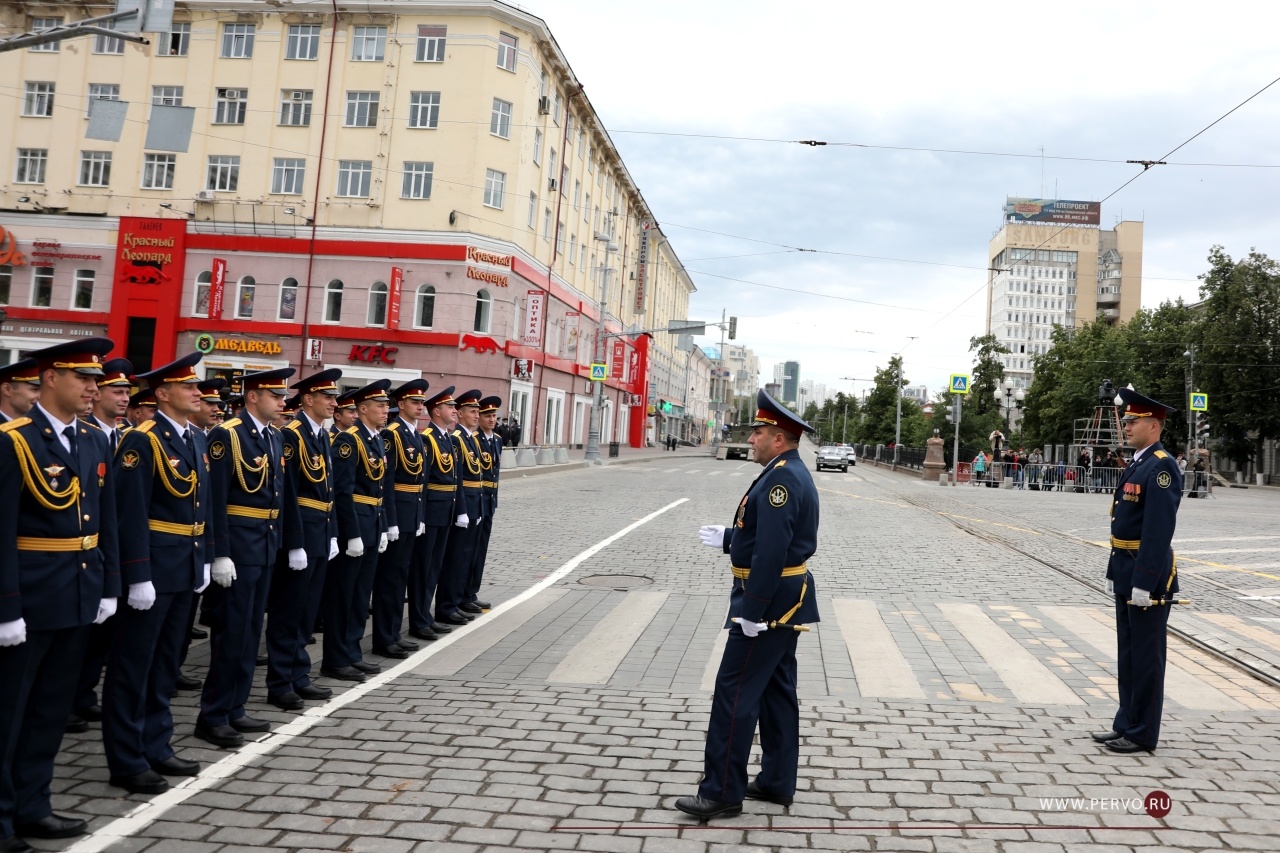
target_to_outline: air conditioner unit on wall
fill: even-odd
[[[195,195],[195,201],[200,202],[212,202],[216,200],[215,192],[211,190],[198,190]]]
[[[553,178],[549,178],[549,190],[554,191],[557,189],[558,185],[557,179]]]
[[[540,115],[548,115],[550,112],[550,100],[548,96],[540,96],[538,103],[538,111]]]

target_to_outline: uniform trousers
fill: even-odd
[[[402,529],[397,540],[389,543],[386,551],[379,556],[372,589],[372,634],[374,647],[394,646],[399,639],[403,621],[406,593],[410,570],[417,542],[421,537],[416,536],[416,524],[412,529]]]
[[[465,604],[477,602],[482,580],[493,524],[493,517],[489,516],[480,520],[476,533],[470,569],[462,600]]]
[[[748,759],[758,722],[762,752],[762,768],[756,782],[763,791],[781,796],[794,796],[799,752],[799,722],[796,650],[799,634],[792,630],[771,629],[748,639],[735,624],[730,631],[717,676],[704,756],[704,773],[698,795],[706,799],[725,802],[742,802],[748,781]]]
[[[15,823],[36,822],[52,813],[50,784],[54,774],[54,760],[59,750],[74,698],[88,635],[88,626],[53,630],[27,630],[27,641],[15,646],[0,647],[0,840],[13,836]]]
[[[1171,606],[1138,607],[1127,604],[1128,596],[1116,595],[1117,659],[1119,708],[1111,727],[1131,742],[1142,746],[1154,748],[1158,744],[1163,705],[1164,683],[1167,654],[1167,627]]]
[[[451,526],[436,590],[435,603],[435,615],[437,619],[457,612],[463,602],[471,569],[471,563],[481,519],[472,518],[466,528]]]
[[[97,693],[97,688],[100,682],[112,639],[114,618],[109,618],[105,623],[89,625],[89,632],[84,659],[79,674],[79,681],[72,711],[78,713],[99,704]]]
[[[103,742],[111,776],[131,776],[147,771],[152,765],[175,755],[170,745],[173,729],[170,701],[180,669],[179,659],[193,592],[158,593],[154,604],[148,610],[137,610],[122,600],[118,612],[109,622],[115,623],[103,691]]]
[[[244,706],[250,692],[263,625],[266,603],[273,567],[235,564],[236,578],[227,588],[212,583],[205,591],[202,619],[210,628],[210,662],[203,688],[198,724],[210,727],[229,725],[231,720],[245,716]]]
[[[365,552],[359,557],[350,557],[343,550],[329,567],[332,582],[327,585],[322,613],[324,624],[323,647],[323,666],[327,668],[342,668],[362,659],[361,640],[364,634],[375,571],[380,555],[377,549],[379,538],[362,537]]]
[[[270,615],[266,629],[266,647],[268,662],[266,685],[268,696],[282,695],[310,685],[311,660],[306,648],[327,573],[328,560],[327,519],[315,525],[314,532],[304,519],[304,535],[307,565],[303,570],[293,570],[288,565],[287,551],[281,549],[269,590],[267,609]]]
[[[415,550],[409,578],[409,624],[412,629],[420,630],[434,626],[431,605],[437,591],[451,529],[449,526],[434,526],[427,524],[423,537],[418,537],[420,544]]]
[[[194,593],[190,605],[187,623],[188,628],[187,634],[184,638],[179,660],[180,666],[185,664],[191,642],[191,632],[195,626],[202,597],[202,593]]]

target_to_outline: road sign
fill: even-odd
[[[965,395],[969,394],[969,389],[971,377],[965,374],[951,374],[949,382],[950,393]]]
[[[603,381],[607,379],[608,375],[607,365],[602,363],[593,363],[591,366],[591,380],[596,381]]]
[[[1201,393],[1194,393],[1190,395],[1189,410],[1196,412],[1207,412],[1208,408],[1208,399],[1207,394]]]

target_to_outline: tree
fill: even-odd
[[[905,376],[898,379],[903,360],[899,356],[893,356],[885,368],[877,368],[874,385],[861,409],[861,417],[858,429],[858,441],[869,444],[890,444],[894,442],[897,428],[897,401],[903,387],[909,383]],[[926,419],[915,401],[908,399],[902,399],[901,443],[905,446],[922,446],[931,433]]]
[[[1009,350],[1002,346],[994,334],[982,335],[970,339],[970,352],[976,352],[973,366],[969,398],[978,414],[985,414],[999,407],[993,398],[996,391],[1001,388],[1004,377],[1004,362],[998,357],[1002,354],[1008,354]]]
[[[839,443],[843,441],[856,441],[858,404],[852,396],[840,392],[833,398],[826,399],[820,409],[816,404],[811,404],[807,410],[806,421],[818,429],[819,438],[822,443]],[[847,412],[848,423],[845,422]]]

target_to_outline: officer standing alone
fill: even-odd
[[[704,526],[699,533],[703,544],[728,552],[734,577],[726,626],[730,630],[717,677],[705,749],[704,772],[697,796],[679,798],[676,808],[701,819],[741,814],[744,797],[790,806],[795,792],[799,753],[799,714],[797,694],[796,627],[819,621],[814,581],[806,562],[816,552],[819,510],[818,493],[797,449],[802,434],[814,429],[760,390],[751,443],[755,461],[765,467],[742,499],[731,527]],[[761,774],[749,784],[747,764],[758,722],[763,755]]]
[[[1111,549],[1107,572],[1107,590],[1114,593],[1119,707],[1110,731],[1095,733],[1092,738],[1117,753],[1152,752],[1157,746],[1162,715],[1168,620],[1172,604],[1168,603],[1179,591],[1175,556],[1171,546],[1182,492],[1182,475],[1175,458],[1165,450],[1159,440],[1165,419],[1174,409],[1124,387],[1118,393],[1127,407],[1122,423],[1127,445],[1135,450],[1133,461],[1121,473],[1111,512]]]

